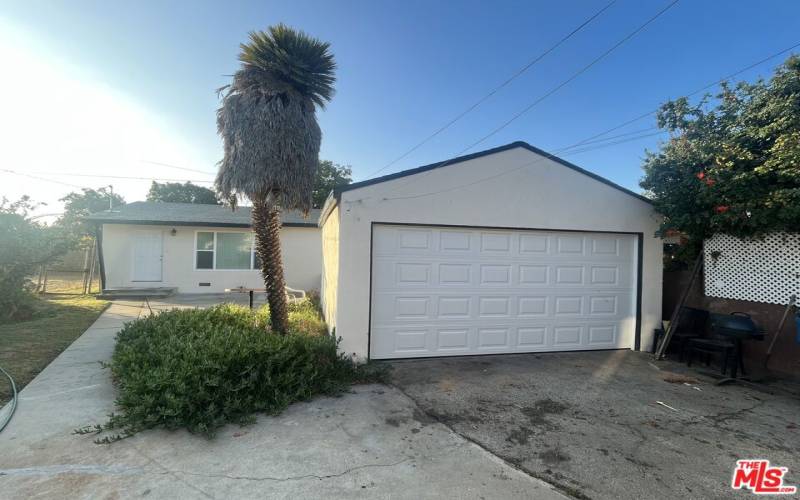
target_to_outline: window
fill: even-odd
[[[251,237],[249,233],[217,233],[216,238],[216,269],[250,269],[252,248]]]
[[[196,265],[196,269],[213,269],[214,255],[214,232],[197,232]]]
[[[258,269],[260,265],[258,259],[254,254],[252,233],[246,232],[222,232],[200,231],[196,233],[195,264],[196,269],[209,270],[213,269],[224,270],[243,270]]]

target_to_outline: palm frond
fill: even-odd
[[[271,79],[286,85],[302,95],[310,98],[317,105],[324,109],[324,104],[332,99],[334,90],[336,64],[330,50],[330,44],[312,37],[301,31],[295,30],[283,24],[279,24],[268,28],[267,32],[262,31],[250,32],[248,43],[241,44],[239,59],[245,67],[250,66],[257,69]]]

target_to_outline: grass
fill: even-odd
[[[46,294],[41,297],[33,319],[14,323],[0,325],[0,365],[11,374],[20,390],[28,383],[90,326],[106,307],[109,302],[97,300],[92,296],[84,296],[53,294]],[[0,383],[0,405],[5,404],[11,398],[11,387],[4,378]]]
[[[46,284],[46,292],[49,294],[70,294],[79,295],[83,293],[82,272],[66,271],[49,271]],[[95,276],[92,285],[92,292],[96,293],[100,288],[99,276]],[[35,283],[37,282],[37,277],[33,275],[30,279]]]

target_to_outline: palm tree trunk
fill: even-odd
[[[260,258],[262,266],[261,272],[266,286],[272,331],[283,334],[287,333],[288,319],[284,278],[281,255],[280,236],[281,222],[279,209],[271,203],[260,201],[254,201],[252,213],[256,250]]]

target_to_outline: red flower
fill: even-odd
[[[721,205],[719,206],[717,206],[713,209],[717,212],[715,213],[721,214],[726,212],[729,210],[729,206]]]
[[[716,182],[715,180],[711,178],[707,178],[705,181],[705,184],[710,187],[714,185]]]
[[[705,176],[705,173],[703,172],[699,172],[696,176],[698,179],[703,180]]]

